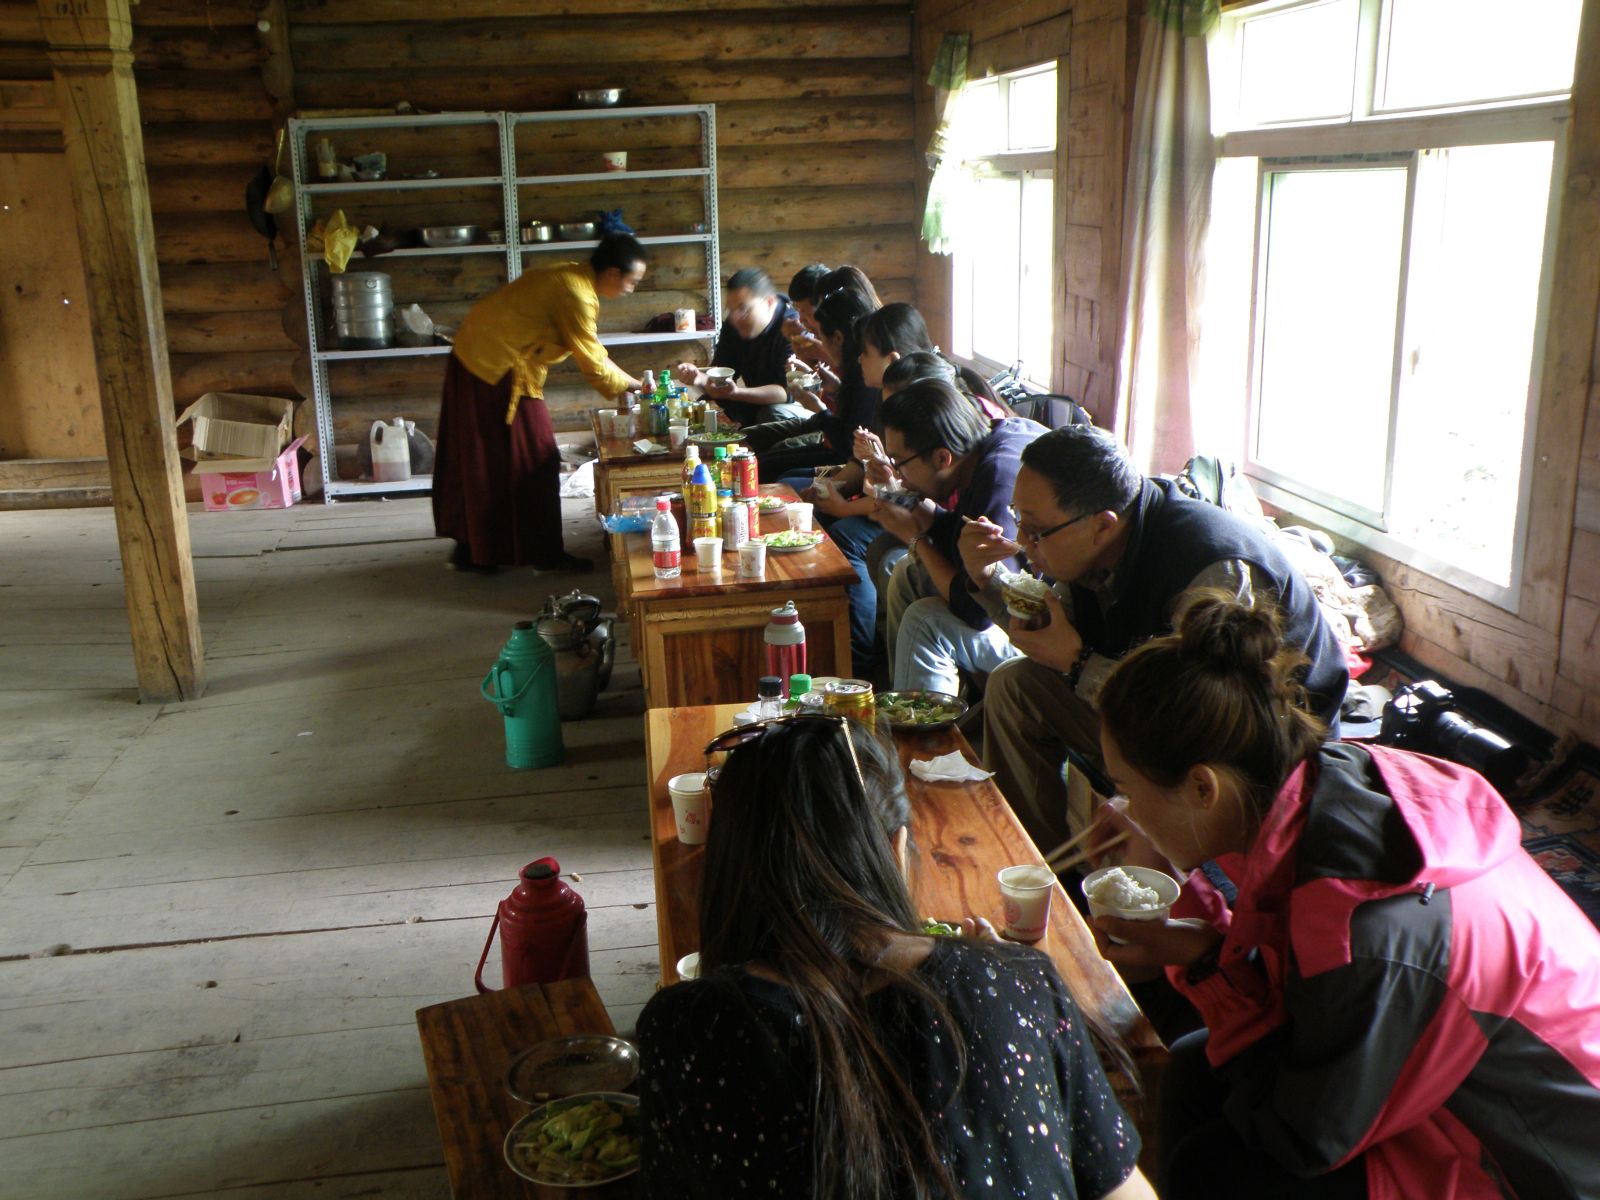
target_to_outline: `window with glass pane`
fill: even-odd
[[[1386,110],[1441,107],[1567,92],[1571,88],[1578,23],[1583,0],[1520,0],[1509,9],[1502,0],[1389,0],[1384,13],[1384,29],[1379,51],[1385,67],[1376,108]]]
[[[1258,322],[1255,462],[1268,470],[1332,496],[1344,498],[1373,514],[1383,511],[1391,386],[1408,172],[1403,167],[1356,170],[1297,170],[1268,173]]]
[[[1358,0],[1326,0],[1322,3],[1267,13],[1241,22],[1239,30],[1239,104],[1242,122],[1248,125],[1348,117],[1352,109],[1355,55],[1359,10]]]
[[[1017,76],[1009,81],[1007,104],[1008,137],[1007,148],[1012,151],[1052,149],[1056,142],[1057,93],[1055,69]]]
[[[1408,289],[1405,368],[1401,374],[1389,529],[1418,547],[1504,586],[1510,581],[1553,154],[1553,142],[1466,147],[1426,152],[1419,163],[1413,259]]]
[[[969,157],[994,154],[1005,151],[1004,132],[1007,128],[1002,94],[997,78],[968,85],[963,91],[959,111],[962,128],[960,142],[961,151]]]

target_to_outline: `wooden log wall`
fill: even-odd
[[[135,68],[175,402],[180,408],[207,391],[235,389],[294,396],[291,370],[296,346],[282,331],[282,310],[290,290],[268,266],[265,241],[250,226],[243,209],[244,186],[257,167],[271,160],[274,103],[262,80],[272,77],[271,38],[258,31],[257,20],[279,16],[281,0],[144,0],[133,7]],[[38,19],[37,0],[0,0],[0,143],[6,150],[60,154],[60,119]],[[67,242],[76,242],[70,205],[56,216]],[[77,360],[82,354],[64,341],[53,351],[58,358]],[[82,368],[93,378],[92,358]]]
[[[1057,283],[1054,294],[1055,355],[1051,386],[1083,403],[1103,426],[1112,426],[1116,396],[1117,332],[1120,316],[1122,198],[1140,5],[1124,0],[1026,0],[1001,5],[977,0],[916,0],[917,144],[924,147],[933,130],[932,91],[924,82],[945,32],[969,34],[969,78],[1009,71],[1055,59],[1058,65],[1058,149],[1055,175]],[[950,258],[931,254],[918,245],[916,294],[938,342],[952,343]],[[918,199],[925,194],[929,173],[919,169]]]
[[[388,107],[405,100],[422,110],[536,111],[569,108],[578,87],[626,86],[628,104],[716,103],[722,275],[747,265],[765,266],[782,287],[797,268],[815,261],[861,265],[889,298],[912,299],[916,269],[910,3],[900,0],[586,0],[544,0],[513,6],[489,0],[440,5],[430,0],[287,0],[295,98],[301,108]],[[564,125],[541,136],[523,130],[518,159],[546,172],[596,169],[601,150],[628,150],[631,167],[683,165],[698,152],[697,124]],[[339,365],[332,376],[339,434],[352,437],[376,418],[404,413],[432,430],[443,363],[423,359]],[[702,216],[695,181],[666,181],[614,195],[588,185],[520,196],[524,217],[559,220],[618,205],[639,231],[683,231]],[[701,252],[686,247],[659,249],[639,295],[601,309],[604,330],[638,330],[654,314],[685,305],[709,309]],[[489,291],[501,266],[492,255],[466,259],[390,260],[397,300],[419,300],[438,321],[459,318],[462,299]],[[387,200],[364,193],[360,211],[345,197],[349,219],[368,221],[376,210],[395,229],[441,217],[495,224],[482,196],[400,193]],[[548,394],[557,430],[584,430],[596,397],[568,365],[553,372]],[[618,363],[635,372],[696,355],[673,345],[618,350]],[[390,159],[423,149],[391,138]],[[438,133],[432,132],[426,152],[438,155]],[[466,135],[460,154],[479,156]],[[286,326],[298,320],[298,304],[290,304]]]

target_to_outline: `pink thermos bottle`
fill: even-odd
[[[786,697],[789,677],[796,674],[808,674],[805,631],[793,602],[789,600],[783,607],[772,610],[770,620],[763,633],[765,648],[765,674],[776,676],[783,680]]]

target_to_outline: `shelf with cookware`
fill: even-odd
[[[340,479],[338,450],[366,440],[362,425],[400,415],[430,420],[436,411],[441,358],[451,352],[447,335],[477,300],[558,254],[584,259],[597,244],[607,213],[630,224],[653,255],[645,291],[601,305],[600,341],[639,356],[640,349],[660,344],[666,357],[627,368],[634,374],[681,357],[672,344],[711,342],[720,323],[714,105],[536,112],[294,118],[289,125],[311,385],[325,498],[331,502],[348,495],[427,489],[432,479]],[[311,235],[316,227],[349,238],[375,226],[381,240],[363,242],[336,273]],[[704,315],[697,329],[660,319],[687,306]],[[636,170],[613,168],[631,153]],[[447,239],[441,244],[418,244],[425,237]]]

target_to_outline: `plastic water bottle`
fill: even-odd
[[[681,572],[681,547],[678,527],[672,516],[670,499],[662,497],[656,500],[656,513],[651,526],[651,539],[654,574],[656,579],[670,579],[679,577]]]
[[[654,374],[650,369],[646,369],[642,377],[641,396],[647,399],[654,397],[657,387]]]

